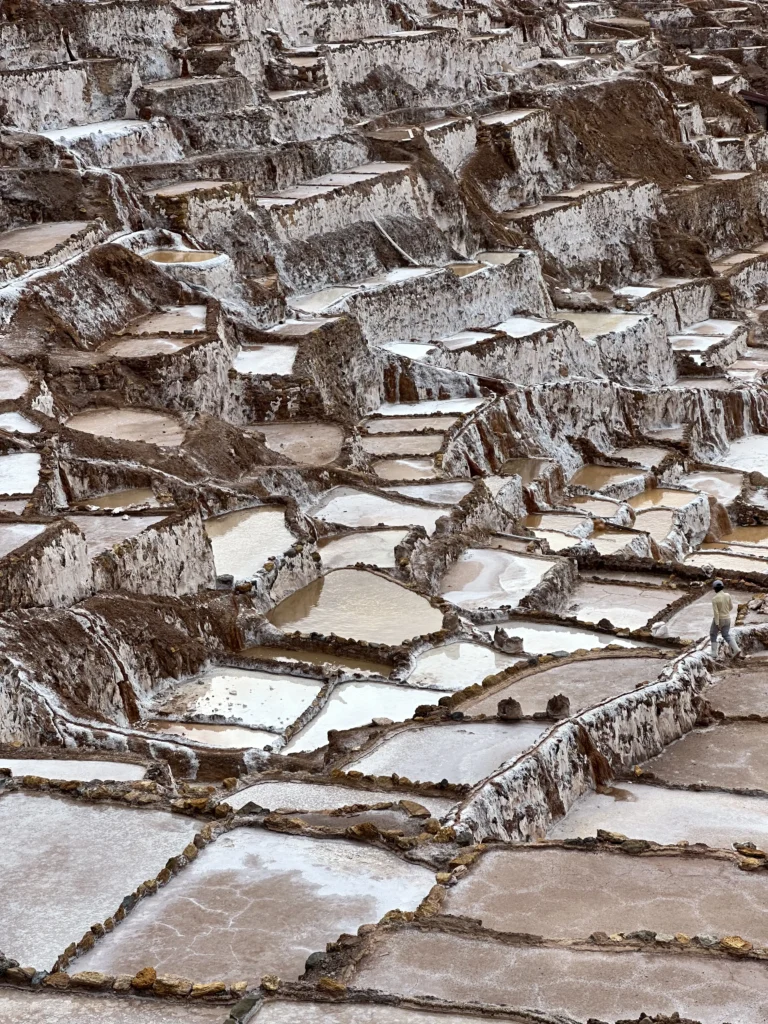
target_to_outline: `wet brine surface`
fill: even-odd
[[[126,781],[143,779],[146,772],[146,765],[115,761],[83,760],[73,758],[65,759],[0,758],[0,768],[9,768],[15,777],[22,777],[27,775],[50,779],[89,781],[99,780],[104,781]]]
[[[145,880],[156,875],[168,858],[181,852],[199,826],[195,819],[148,809],[143,811],[138,829],[133,809],[105,804],[94,805],[59,797],[10,793],[0,798],[0,828],[4,837],[3,850],[2,911],[0,915],[0,948],[19,962],[49,971],[56,959],[71,942],[78,941],[94,921],[102,921],[116,911],[124,896]]]
[[[581,1022],[593,1017],[601,1020],[636,1019],[639,1005],[648,1015],[678,1013],[701,1024],[763,1024],[768,993],[768,977],[761,963],[641,952],[619,952],[511,946],[488,939],[473,939],[455,934],[403,931],[382,937],[370,955],[361,961],[355,974],[354,985],[404,996],[432,996],[440,999],[521,1007],[561,1014]]]
[[[208,669],[199,676],[179,685],[168,699],[159,705],[158,710],[168,715],[214,721],[218,717],[252,727],[278,731],[286,728],[310,705],[321,689],[321,681],[292,675],[220,666]]]
[[[231,574],[237,581],[249,578],[262,569],[265,562],[286,552],[296,540],[286,525],[285,508],[265,506],[228,513],[206,521],[205,530],[211,542],[216,570],[218,575]]]
[[[534,933],[565,939],[583,938],[598,930],[610,934],[646,929],[664,934],[737,934],[762,945],[768,941],[768,911],[762,899],[759,875],[739,872],[737,858],[719,860],[681,856],[649,856],[629,861],[625,855],[604,851],[527,848],[488,852],[463,885],[449,889],[446,912],[482,919],[484,927],[500,931]]]
[[[422,596],[376,574],[364,570],[338,569],[290,595],[268,614],[269,622],[286,632],[299,631],[303,633],[315,632],[383,644],[396,645],[406,639],[436,631],[442,627],[443,615]]]
[[[622,781],[614,784],[604,793],[589,793],[577,801],[565,816],[550,829],[548,837],[554,839],[594,836],[598,828],[618,832],[632,838],[645,839],[664,844],[674,844],[679,842],[702,843],[714,848],[731,849],[733,843],[751,841],[761,848],[768,842],[768,799],[729,793],[677,790]]]
[[[440,697],[447,695],[447,690],[423,690],[407,686],[369,681],[356,682],[345,682],[335,688],[329,700],[313,720],[290,739],[282,752],[287,754],[315,749],[328,743],[328,731],[333,729],[342,730],[370,724],[373,718],[385,718],[395,721],[401,721],[411,717],[418,706],[427,703],[436,703]]]
[[[169,415],[148,410],[131,408],[111,409],[103,408],[78,413],[67,420],[66,426],[70,429],[105,437],[129,441],[142,441],[146,443],[174,447],[181,444],[187,430],[176,418]]]
[[[463,608],[478,609],[483,607],[496,608],[509,605],[513,607],[536,586],[556,563],[550,559],[529,557],[496,550],[470,548],[464,551],[457,561],[450,567],[440,582],[440,592],[446,600]]]
[[[142,728],[148,731],[168,736],[181,741],[189,741],[207,746],[228,749],[264,749],[267,745],[276,748],[280,746],[280,734],[258,729],[232,725],[204,723],[155,720],[143,723]]]
[[[93,496],[82,499],[76,503],[106,509],[114,509],[147,504],[152,507],[159,504],[154,492],[149,488],[131,488]]]
[[[270,810],[321,810],[360,805],[397,802],[401,796],[397,791],[375,790],[364,790],[338,785],[327,785],[302,782],[274,781],[266,780],[227,796],[225,801],[234,809],[242,808],[247,802],[253,802]],[[449,799],[418,794],[417,801],[439,818],[456,802]]]
[[[343,429],[335,423],[309,422],[271,422],[257,424],[252,428],[252,432],[263,434],[268,448],[286,457],[299,465],[325,465],[334,461],[339,456],[344,439]]]
[[[367,774],[386,775],[396,772],[412,780],[438,782],[444,778],[451,782],[473,783],[489,775],[508,761],[514,759],[540,739],[551,724],[526,722],[510,724],[488,722],[466,723],[457,722],[442,726],[421,726],[399,732],[385,739],[369,752],[347,767]]]
[[[657,658],[621,658],[605,657],[556,666],[531,674],[464,706],[467,714],[476,715],[480,714],[495,715],[499,701],[511,697],[520,702],[524,714],[529,715],[545,711],[549,698],[561,694],[569,698],[571,716],[611,698],[634,690],[638,685],[654,681],[665,667],[664,659]]]
[[[159,972],[206,980],[258,978],[268,973],[295,980],[303,972],[306,957],[343,932],[355,932],[360,922],[376,921],[389,909],[394,888],[401,909],[414,911],[433,883],[433,873],[425,867],[405,862],[389,852],[349,841],[332,842],[276,834],[261,829],[239,828],[220,837],[162,890],[162,898],[143,900],[117,930],[104,938],[90,953],[78,960],[78,969],[133,974],[151,960]]]
[[[383,568],[395,566],[395,546],[401,543],[409,535],[407,530],[383,530],[364,532],[329,538],[320,542],[318,546],[324,568],[330,570],[360,563]]]
[[[656,614],[679,597],[678,593],[656,586],[641,587],[625,586],[608,582],[601,583],[581,582],[572,593],[568,611],[584,621],[597,624],[603,619],[607,619],[616,627],[633,630],[641,628]]]
[[[341,486],[332,489],[306,511],[309,516],[328,522],[350,527],[402,526],[415,525],[422,526],[431,534],[437,521],[448,510],[427,507],[391,499],[381,495]]]
[[[623,647],[637,646],[637,642],[624,638],[555,623],[528,622],[524,620],[512,619],[483,624],[476,627],[492,636],[498,627],[510,637],[518,637],[522,639],[525,653],[530,655],[549,654],[556,652],[570,653],[580,649],[590,650],[614,644]]]
[[[501,672],[523,660],[523,656],[510,655],[482,645],[462,641],[431,650],[419,656],[416,666],[407,678],[410,686],[438,687],[453,691],[482,682],[487,676]]]
[[[661,754],[645,763],[643,767],[652,772],[659,778],[674,785],[687,785],[696,783],[733,789],[768,791],[768,724],[757,722],[728,722],[702,729],[695,729],[665,748]]]
[[[37,992],[7,987],[0,989],[0,1018],[7,1024],[31,1024],[35,1021],[43,1021],[47,1024],[221,1024],[221,1007],[215,1005],[176,1003],[170,1000],[144,999],[132,996],[109,1000],[98,994]]]
[[[624,484],[636,479],[641,480],[643,475],[642,469],[630,469],[619,467],[588,465],[578,470],[569,480],[570,485],[583,487],[595,491],[599,491],[610,485]]]
[[[289,664],[300,662],[316,665],[328,665],[331,670],[339,669],[357,672],[376,673],[387,677],[391,672],[391,666],[385,663],[349,655],[338,655],[310,649],[256,645],[245,648],[238,652],[242,656],[269,660]]]

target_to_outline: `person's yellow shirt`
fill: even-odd
[[[713,597],[712,602],[714,622],[719,625],[726,623],[730,623],[730,617],[733,606],[732,599],[726,590],[722,590]]]

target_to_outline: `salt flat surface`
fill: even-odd
[[[331,572],[292,594],[277,605],[268,615],[269,622],[286,632],[298,630],[304,633],[314,632],[397,646],[403,640],[433,632],[442,628],[443,614],[423,597],[390,580],[365,570],[339,569]]]
[[[616,658],[606,657],[553,666],[517,681],[513,680],[503,689],[482,696],[465,707],[466,713],[474,715],[482,714],[495,715],[499,701],[510,697],[520,701],[525,715],[544,711],[549,699],[558,693],[568,697],[572,715],[618,695],[633,691],[638,684],[654,681],[667,664],[662,658]]]
[[[25,452],[5,455],[0,457],[0,494],[4,495],[21,494],[31,494],[39,481],[41,458],[38,454]]]
[[[27,227],[14,229],[0,234],[0,250],[8,250],[27,257],[34,257],[43,255],[89,226],[89,221],[68,221],[64,222],[44,222]]]
[[[263,344],[241,348],[233,363],[234,368],[238,373],[254,375],[272,374],[279,375],[286,375],[292,372],[298,349],[298,345],[280,344]]]
[[[417,435],[403,434],[405,435],[389,434],[368,435],[361,437],[361,445],[364,451],[370,454],[381,455],[418,455],[433,454],[439,450],[443,442],[443,434],[422,434]]]
[[[634,470],[621,467],[616,467],[592,465],[586,465],[577,471],[569,480],[569,485],[577,485],[598,491],[609,485],[622,484],[640,477],[644,474],[641,469]]]
[[[179,446],[183,440],[186,430],[182,423],[172,416],[147,410],[126,407],[119,409],[95,409],[76,414],[67,421],[66,426],[72,429],[100,436],[130,441],[138,441],[165,446]]]
[[[318,548],[322,558],[323,567],[328,570],[353,565],[359,562],[383,568],[395,566],[394,550],[396,545],[400,544],[408,534],[408,530],[383,530],[365,532],[330,538],[320,543]]]
[[[262,645],[255,645],[237,652],[245,657],[259,658],[289,664],[299,662],[304,662],[315,665],[328,665],[332,668],[338,668],[355,672],[375,673],[386,677],[391,674],[391,666],[384,662],[352,656],[325,653],[325,651],[315,650],[298,647],[273,647]]]
[[[429,416],[433,414],[464,414],[472,411],[482,404],[486,399],[482,397],[462,398],[427,400],[419,402],[383,403],[376,412],[382,416]]]
[[[735,841],[753,841],[761,849],[768,840],[768,799],[726,793],[673,790],[623,781],[612,788],[616,795],[591,793],[583,797],[550,830],[548,837],[554,839],[593,836],[598,829],[620,832],[632,838],[639,838],[671,845],[683,840],[704,843],[715,848],[730,849]]]
[[[538,584],[547,572],[557,564],[555,559],[534,558],[498,550],[470,548],[464,551],[456,562],[446,572],[439,584],[440,592],[446,600],[463,608],[478,609],[483,607],[496,608],[507,605],[514,606]]]
[[[262,749],[267,746],[277,745],[279,737],[272,732],[235,725],[182,722],[157,720],[145,723],[142,727],[149,731],[172,735],[184,741],[190,741],[224,749]]]
[[[176,715],[207,718],[222,716],[227,720],[240,722],[251,727],[279,731],[288,727],[310,704],[321,688],[322,682],[304,677],[219,666],[210,668],[194,679],[183,682],[161,706],[163,711]]]
[[[19,398],[26,392],[29,387],[29,381],[26,375],[19,369],[12,367],[0,367],[0,400],[14,400]]]
[[[200,825],[194,819],[147,809],[139,811],[105,804],[92,805],[48,796],[11,793],[0,798],[0,831],[3,836],[3,868],[0,883],[0,948],[23,964],[48,970],[70,942],[79,940],[94,921],[102,921],[116,911],[123,897],[145,880],[155,876],[170,857],[181,852]]]
[[[481,1019],[474,1015],[468,1016],[452,1013],[432,1013],[399,1006],[355,1004],[328,1004],[278,1002],[266,1004],[259,1012],[260,1024],[480,1024]],[[508,1020],[504,1017],[494,1016],[494,1020]]]
[[[723,959],[638,952],[617,953],[546,948],[512,948],[496,942],[446,934],[410,931],[386,935],[359,967],[352,982],[357,989],[369,987],[396,994],[432,996],[447,1000],[483,1002],[565,1014],[580,1021],[596,1017],[601,1020],[636,1019],[641,1008],[648,1015],[679,1013],[704,1024],[767,1024],[768,976],[762,964]]]
[[[685,564],[702,567],[712,567],[716,570],[723,569],[744,573],[751,573],[768,574],[768,564],[764,561],[765,553],[761,548],[755,547],[753,557],[740,554],[746,550],[743,546],[732,550],[741,552],[737,554],[731,554],[728,549],[719,550],[712,548],[706,548],[685,557]]]
[[[148,123],[142,120],[120,119],[113,119],[104,121],[42,131],[36,133],[58,143],[75,142],[91,136],[100,134],[112,137],[118,137],[132,134],[136,129],[140,131],[148,127]]]
[[[143,779],[146,771],[146,765],[102,760],[6,758],[0,758],[0,768],[10,768],[14,776],[30,775],[52,779],[86,781],[127,781]]]
[[[485,778],[498,769],[503,763],[516,758],[526,749],[537,742],[552,724],[529,722],[506,724],[492,722],[458,723],[441,726],[424,726],[407,729],[390,737],[347,767],[347,770],[359,770],[365,774],[386,775],[396,772],[414,781],[440,782],[444,778],[451,782],[473,783]]]
[[[424,526],[428,533],[432,533],[438,518],[445,514],[445,509],[431,509],[386,498],[382,495],[365,492],[349,487],[339,486],[332,489],[306,511],[308,515],[324,521],[351,527],[399,526],[416,525]]]
[[[166,331],[174,333],[193,332],[204,332],[206,321],[207,307],[202,304],[190,304],[188,305],[160,307],[157,311],[141,317],[129,324],[125,330],[127,334],[148,333]]]
[[[752,714],[768,716],[768,665],[763,659],[750,661],[713,676],[713,683],[707,690],[705,695],[713,707],[730,717],[745,716]]]
[[[676,785],[686,785],[699,782],[725,788],[753,789],[768,791],[768,724],[756,722],[726,722],[704,729],[693,730],[666,747],[661,754],[644,763],[643,767],[655,773],[659,778]]]
[[[131,488],[112,492],[101,495],[91,496],[81,499],[79,503],[106,509],[115,509],[139,505],[149,504],[154,507],[159,504],[153,491],[149,488]]]
[[[616,628],[640,629],[659,611],[680,597],[679,592],[667,590],[653,585],[646,587],[623,586],[619,584],[581,582],[575,587],[571,595],[568,612],[587,622],[596,623],[606,617]]]
[[[20,413],[14,412],[7,412],[0,414],[0,429],[10,432],[16,432],[24,434],[31,434],[40,432],[40,427],[35,423]]]
[[[727,504],[734,500],[740,492],[743,482],[742,474],[724,471],[720,472],[713,470],[696,472],[682,476],[679,481],[680,485],[695,490],[700,490],[717,498],[722,504]]]
[[[666,622],[670,636],[679,636],[683,638],[697,640],[708,635],[713,614],[712,605],[713,591],[707,590],[698,598],[671,616]],[[728,587],[728,592],[731,596],[734,604],[734,610],[731,617],[735,619],[737,604],[749,602],[755,595],[748,591],[742,591]]]
[[[386,459],[374,461],[371,468],[376,476],[383,480],[403,481],[429,479],[439,476],[433,460],[429,458],[402,458],[398,459]]]
[[[638,646],[638,642],[618,637],[555,623],[526,622],[514,619],[485,624],[476,627],[492,636],[497,626],[510,636],[519,637],[523,640],[524,652],[533,655],[552,653],[559,651],[571,652],[581,649],[589,650],[614,644],[626,648]]]
[[[295,542],[296,538],[288,529],[285,518],[285,509],[281,506],[276,507],[263,506],[229,513],[205,521],[205,530],[211,542],[216,572],[220,575],[231,574],[237,580],[248,579],[263,568],[264,563],[271,558],[284,554]]]
[[[743,437],[732,441],[726,454],[714,457],[712,461],[747,473],[757,471],[768,476],[768,435],[759,435],[755,434]]]
[[[489,647],[474,643],[461,641],[431,650],[419,656],[416,666],[408,678],[408,685],[438,687],[453,691],[481,682],[489,675],[498,673],[522,660],[523,656],[509,655]]]
[[[99,349],[110,357],[121,358],[147,358],[157,355],[165,355],[178,353],[196,340],[192,337],[188,338],[183,336],[168,337],[162,336],[150,337],[130,335],[125,337],[109,341]]]
[[[4,556],[38,536],[46,530],[45,524],[19,523],[1,523],[0,528],[0,559]]]
[[[334,423],[298,422],[275,422],[271,423],[259,423],[253,427],[253,432],[265,435],[265,444],[269,449],[285,456],[300,465],[324,465],[334,461],[339,455],[344,439],[344,433],[341,427]]]
[[[395,721],[402,721],[411,717],[418,706],[425,703],[435,703],[449,692],[445,690],[426,691],[413,687],[373,681],[345,682],[335,688],[328,702],[314,719],[299,733],[293,736],[283,749],[284,754],[313,750],[326,744],[328,731],[334,729],[342,730],[369,724],[374,717],[385,717]]]
[[[406,431],[418,431],[423,432],[446,431],[457,422],[459,416],[451,415],[434,415],[429,417],[417,416],[398,416],[390,418],[376,418],[366,421],[364,425],[365,432],[369,435],[388,434],[396,434]]]
[[[143,900],[120,926],[78,962],[78,969],[131,974],[150,962],[160,973],[172,973],[202,981],[247,979],[254,983],[266,973],[294,979],[303,972],[306,957],[347,931],[354,933],[360,924],[377,920],[389,909],[415,910],[434,882],[433,872],[419,865],[408,864],[391,853],[352,842],[319,840],[275,834],[261,829],[240,828],[222,836],[162,890],[162,898]]]
[[[166,1000],[64,993],[38,992],[9,988],[0,988],[0,1019],[6,1024],[90,1024],[199,1024],[222,1024],[222,1006],[188,1002],[178,1003]]]
[[[409,484],[383,488],[384,490],[412,498],[417,498],[430,503],[447,505],[456,504],[472,491],[474,486],[471,482],[442,482],[422,484]]]
[[[693,501],[697,496],[696,492],[669,488],[648,488],[639,494],[631,497],[627,503],[637,511],[661,507],[676,508],[683,507]]]
[[[768,909],[762,896],[764,886],[759,875],[738,871],[738,859],[727,861],[689,857],[647,857],[630,859],[623,854],[529,847],[490,851],[458,886],[449,889],[444,912],[482,919],[484,927],[495,930],[539,934],[552,938],[586,938],[596,930],[611,934],[646,929],[665,934],[688,934],[739,935],[761,945],[768,943]]]
[[[224,801],[236,810],[251,801],[270,810],[284,809],[306,811],[333,809],[357,804],[370,805],[387,802],[396,802],[400,799],[414,799],[440,818],[456,802],[448,798],[428,797],[418,793],[418,797],[384,790],[360,790],[342,786],[267,780],[225,797]]]

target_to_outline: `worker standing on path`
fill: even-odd
[[[710,630],[711,654],[713,658],[717,658],[718,648],[718,633],[722,636],[734,656],[740,656],[740,651],[734,639],[730,636],[731,614],[733,607],[733,602],[731,596],[725,589],[724,583],[718,579],[713,583],[714,595],[712,600],[713,618]]]

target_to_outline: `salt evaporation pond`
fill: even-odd
[[[452,783],[474,783],[492,774],[504,763],[516,758],[525,750],[537,742],[552,723],[524,722],[506,724],[491,722],[477,722],[409,728],[389,736],[362,757],[347,766],[347,770],[355,770],[374,775],[391,775],[394,771],[412,780],[438,782],[445,778]]]
[[[586,465],[577,471],[568,482],[570,486],[580,486],[590,490],[599,491],[606,487],[624,484],[634,480],[641,480],[644,474],[641,469],[634,470],[621,467]]]
[[[443,1012],[432,1013],[407,1007],[377,1004],[341,1003],[334,1005],[303,1002],[270,1002],[259,1011],[260,1024],[480,1024],[478,1016]],[[513,1018],[503,1014],[492,1018],[502,1024],[506,1021],[513,1024]]]
[[[150,732],[168,735],[182,741],[191,742],[224,749],[262,749],[267,746],[280,747],[280,735],[264,730],[232,725],[168,721],[156,720],[143,723],[142,727]]]
[[[239,373],[249,375],[287,375],[292,372],[298,349],[298,345],[282,344],[261,344],[241,348],[233,363],[233,368]]]
[[[739,495],[743,484],[743,477],[741,473],[711,470],[695,472],[682,476],[678,481],[680,485],[694,490],[698,490],[714,497],[723,504],[729,504]]]
[[[229,513],[207,520],[204,525],[211,543],[217,575],[231,575],[237,580],[245,580],[260,571],[269,559],[283,554],[297,541],[286,525],[284,507],[261,506]]]
[[[32,540],[44,532],[47,527],[43,524],[19,523],[1,523],[0,528],[0,558],[4,557],[11,552]]]
[[[422,484],[407,484],[382,488],[387,492],[396,493],[408,498],[414,498],[434,504],[452,505],[457,504],[474,489],[474,484],[470,482],[458,481],[450,481]]]
[[[244,657],[269,660],[289,664],[303,662],[314,665],[327,665],[332,669],[348,670],[352,672],[374,673],[385,676],[391,675],[391,666],[386,663],[352,656],[334,654],[303,648],[275,647],[258,645],[242,649],[239,653]]]
[[[429,534],[433,532],[437,521],[448,510],[441,508],[432,509],[387,498],[381,495],[362,491],[350,487],[341,486],[333,488],[306,511],[309,516],[327,522],[349,527],[404,526],[414,525],[423,526]]]
[[[549,830],[548,838],[555,839],[594,836],[598,829],[619,832],[631,838],[643,839],[663,844],[674,844],[684,840],[690,843],[704,843],[714,848],[731,849],[733,843],[751,841],[763,850],[768,839],[768,799],[728,793],[679,790],[621,781],[604,793],[588,793],[575,803],[568,813]]]
[[[712,567],[716,570],[727,570],[742,573],[749,573],[768,574],[768,565],[765,560],[765,552],[760,548],[756,546],[752,557],[728,553],[727,550],[719,550],[712,547],[702,549],[685,557],[685,564],[700,567]],[[746,551],[743,547],[735,550],[742,552]]]
[[[443,442],[443,435],[439,434],[401,435],[388,434],[362,437],[360,444],[364,452],[375,455],[425,455],[437,453]]]
[[[444,911],[451,914],[483,919],[483,927],[499,931],[540,934],[560,939],[580,939],[600,930],[610,935],[648,929],[663,934],[712,935],[739,935],[761,945],[768,943],[768,910],[762,897],[764,884],[759,875],[739,872],[737,862],[689,857],[640,857],[628,862],[626,856],[603,851],[566,850],[554,848],[520,847],[501,851],[491,849],[474,868],[463,884],[449,889]]]
[[[123,333],[128,334],[151,334],[156,332],[185,333],[193,332],[198,333],[203,332],[206,326],[207,308],[205,304],[189,304],[178,306],[161,306],[157,311],[138,318],[126,327]]]
[[[313,632],[396,646],[404,640],[434,632],[442,628],[443,614],[431,605],[424,597],[372,572],[353,569],[339,569],[331,572],[292,594],[277,605],[267,616],[271,623],[286,632],[299,631],[307,634]]]
[[[33,1024],[37,1021],[46,1024],[222,1024],[222,1007],[214,1004],[176,1002],[166,999],[140,999],[128,997],[108,999],[95,995],[72,993],[32,991],[5,987],[0,989],[0,1019],[7,1024]]]
[[[0,429],[11,433],[32,434],[40,432],[40,426],[21,414],[16,412],[7,412],[0,414]]]
[[[329,701],[308,725],[288,741],[282,752],[287,754],[314,750],[327,744],[329,730],[343,730],[370,724],[373,718],[388,718],[394,721],[402,721],[411,717],[418,706],[426,703],[435,704],[443,696],[449,695],[447,690],[425,690],[396,684],[371,681],[344,682],[335,688]]]
[[[522,704],[523,714],[528,715],[545,711],[549,698],[561,693],[570,700],[570,714],[574,715],[613,697],[632,691],[640,684],[654,681],[665,667],[665,659],[644,657],[618,658],[608,656],[547,668],[517,681],[512,680],[508,686],[482,696],[464,707],[465,712],[473,716],[481,714],[496,715],[499,700],[513,698]]]
[[[311,703],[322,687],[321,681],[282,673],[270,673],[256,669],[240,669],[221,666],[210,668],[194,679],[186,681],[174,689],[172,696],[159,707],[163,713],[181,717],[208,719],[218,716],[255,728],[280,731],[291,725]]]
[[[148,488],[130,488],[99,495],[87,497],[76,503],[106,509],[115,509],[148,504],[152,507],[160,505],[152,489]]]
[[[692,491],[677,490],[668,488],[650,488],[628,499],[628,504],[637,511],[659,507],[678,508],[683,507],[696,499],[698,495]]]
[[[328,538],[319,542],[318,547],[324,568],[329,570],[353,565],[359,562],[383,568],[394,567],[395,563],[394,548],[408,536],[408,530],[380,530]]]
[[[15,400],[23,396],[29,387],[29,381],[27,377],[21,370],[11,367],[0,367],[0,401]]]
[[[71,417],[65,424],[68,428],[102,437],[174,447],[182,444],[186,431],[184,425],[173,416],[144,409],[125,407],[118,409],[107,408],[87,410]]]
[[[426,996],[451,1001],[505,1005],[564,1015],[570,1021],[636,1019],[641,1006],[648,1016],[676,1014],[703,1024],[763,1024],[768,996],[768,974],[761,963],[721,958],[640,952],[622,953],[550,947],[510,946],[496,941],[442,932],[413,930],[387,933],[376,945],[372,953],[360,962],[351,984],[357,989],[370,989],[403,996]]]
[[[442,432],[446,431],[458,421],[458,416],[420,416],[400,416],[389,418],[381,418],[368,420],[365,424],[365,430],[369,435],[390,434],[396,434],[406,431],[415,431],[428,432],[437,431]]]
[[[534,655],[545,654],[563,651],[567,653],[582,649],[588,650],[605,647],[612,644],[628,648],[639,646],[640,642],[557,623],[541,623],[511,619],[475,626],[492,637],[497,627],[509,636],[522,638],[525,654]]]
[[[135,335],[111,340],[100,347],[100,351],[112,358],[127,358],[144,359],[159,355],[169,355],[174,354],[194,343],[195,339],[182,336],[173,337],[157,336],[143,336]]]
[[[125,895],[159,872],[169,857],[179,854],[192,838],[200,823],[191,818],[148,809],[138,811],[107,804],[91,804],[41,795],[10,793],[0,799],[0,830],[3,836],[2,912],[0,916],[0,948],[23,964],[49,970],[60,953],[73,941],[78,941],[92,924],[114,914]]]
[[[580,582],[572,592],[568,609],[570,613],[587,622],[598,622],[605,617],[617,628],[639,629],[666,606],[679,598],[679,593],[654,585],[646,587],[623,586],[619,584]]]
[[[746,436],[732,441],[726,453],[713,459],[715,463],[748,473],[756,471],[768,477],[768,435],[755,434]]]
[[[404,861],[390,852],[347,841],[330,841],[276,834],[262,829],[242,828],[226,833],[202,851],[197,859],[163,888],[162,898],[142,900],[124,922],[78,961],[78,970],[95,970],[113,974],[134,973],[150,962],[159,973],[170,973],[202,981],[257,979],[268,973],[295,980],[303,971],[306,957],[343,932],[355,933],[359,924],[377,920],[395,904],[404,911],[414,911],[434,883],[433,870]]]
[[[85,781],[129,781],[143,779],[147,765],[103,760],[56,759],[0,758],[0,768],[10,768],[14,776],[19,777],[27,775],[51,779]]]
[[[667,627],[669,635],[696,640],[708,635],[712,617],[712,599],[714,595],[712,591],[708,589],[701,596],[676,612],[667,620]],[[741,603],[747,603],[755,597],[752,592],[727,588],[734,604],[734,611],[732,619],[735,615],[735,607]]]
[[[382,404],[377,411],[378,416],[386,417],[415,416],[422,417],[437,414],[441,415],[452,414],[466,414],[476,409],[487,400],[482,397],[472,397],[468,398],[461,398],[426,400],[418,402],[386,403]]]
[[[735,721],[722,723],[705,729],[695,729],[669,745],[659,755],[644,763],[643,767],[665,781],[677,786],[683,786],[698,783],[725,788],[768,791],[768,728],[764,723]]]
[[[425,479],[436,477],[438,474],[433,461],[428,458],[403,458],[399,459],[386,459],[373,462],[372,467],[374,473],[381,479],[399,481]]]
[[[344,439],[344,431],[337,424],[325,422],[293,422],[280,422],[260,423],[252,428],[252,432],[264,434],[266,447],[301,465],[319,466],[331,463],[339,456]]]
[[[477,643],[460,641],[432,650],[420,655],[416,665],[408,678],[409,686],[441,688],[454,691],[482,682],[488,676],[501,672],[523,660],[523,656],[509,655]]]
[[[23,452],[0,456],[0,495],[31,494],[38,484],[41,465],[41,455],[34,453]]]
[[[503,606],[514,606],[534,588],[557,563],[554,559],[529,557],[498,550],[470,548],[464,551],[456,562],[446,572],[439,584],[441,595],[448,601],[460,607],[469,609],[496,608]]]
[[[307,811],[320,811],[350,806],[358,804],[367,805],[396,802],[400,799],[414,799],[428,809],[434,816],[441,817],[454,805],[455,800],[418,794],[418,798],[396,791],[355,789],[339,785],[328,785],[299,782],[288,782],[273,780],[266,780],[226,796],[223,800],[236,811],[251,801],[272,811],[280,809]]]
[[[671,532],[675,522],[675,512],[670,509],[655,509],[647,511],[642,511],[637,514],[634,526],[636,530],[646,532],[657,542],[662,542]]]
[[[53,249],[89,226],[89,221],[67,221],[57,222],[43,222],[27,227],[14,229],[0,234],[0,250],[8,250],[29,257],[41,256]]]

